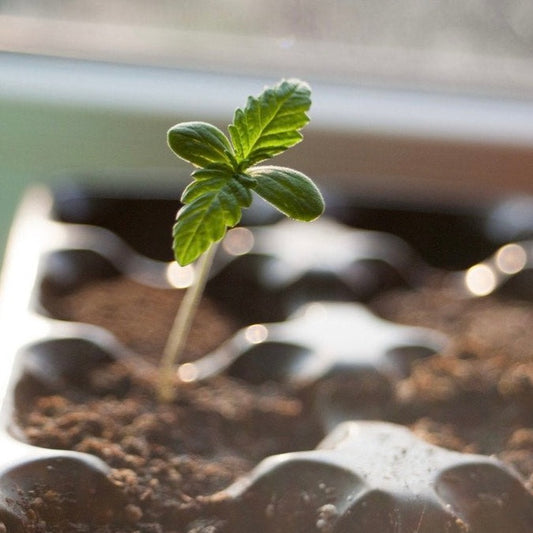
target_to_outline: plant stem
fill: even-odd
[[[195,315],[207,282],[210,269],[214,258],[218,243],[213,243],[209,248],[197,261],[193,283],[188,288],[178,311],[165,346],[160,366],[158,389],[158,397],[161,402],[171,402],[174,397],[174,385],[175,365],[182,359],[185,346],[192,324]]]

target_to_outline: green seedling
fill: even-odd
[[[172,234],[175,260],[183,267],[198,259],[195,282],[187,291],[177,316],[163,354],[159,395],[164,402],[173,398],[172,386],[174,367],[180,360],[193,317],[203,292],[218,241],[223,238],[227,230],[240,222],[243,208],[251,206],[254,192],[290,218],[309,222],[320,216],[325,208],[321,193],[312,181],[300,172],[289,168],[258,164],[284,151],[301,141],[303,137],[300,131],[309,121],[307,113],[311,105],[311,91],[309,85],[299,80],[289,79],[265,89],[258,97],[249,97],[245,107],[235,111],[233,123],[228,126],[229,138],[217,127],[205,122],[186,122],[175,125],[168,131],[168,144],[178,157],[193,164],[197,169],[192,172],[193,181],[184,190],[181,199],[183,205],[177,214]]]

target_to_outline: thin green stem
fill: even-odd
[[[198,260],[196,265],[194,282],[186,291],[184,298],[181,304],[168,337],[161,361],[158,388],[158,397],[161,402],[171,402],[174,397],[174,387],[175,365],[181,361],[193,320],[205,288],[218,243],[213,243],[209,248]]]

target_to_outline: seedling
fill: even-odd
[[[324,203],[321,193],[312,181],[300,172],[286,167],[257,165],[297,144],[303,137],[300,131],[309,121],[307,113],[311,105],[311,91],[309,85],[299,80],[289,79],[265,89],[258,97],[249,97],[245,108],[235,110],[233,123],[228,126],[229,138],[217,127],[205,122],[186,122],[175,125],[168,131],[168,144],[178,157],[193,164],[197,169],[192,172],[193,181],[184,190],[181,199],[183,205],[177,214],[172,234],[175,260],[183,267],[198,259],[195,282],[187,291],[175,321],[163,354],[159,395],[164,402],[173,398],[172,382],[174,365],[180,360],[193,317],[204,289],[217,245],[228,229],[239,223],[243,209],[252,205],[252,190],[288,217],[303,221],[311,221],[322,215]]]

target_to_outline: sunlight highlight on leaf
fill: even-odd
[[[186,187],[181,199],[183,206],[178,212],[173,229],[173,246],[175,258],[180,265],[184,266],[192,262],[208,249],[211,244],[220,240],[228,229],[239,223],[243,208],[249,207],[252,201],[252,189],[287,216],[299,220],[308,221],[316,218],[324,211],[324,202],[319,191],[310,179],[303,174],[288,168],[269,166],[252,166],[284,151],[303,139],[299,130],[309,122],[307,112],[311,107],[310,87],[300,80],[290,79],[281,81],[272,87],[266,89],[257,97],[249,97],[245,108],[236,110],[233,123],[229,127],[231,142],[225,134],[213,125],[203,122],[187,122],[178,124],[168,131],[168,143],[177,156],[199,168],[192,173],[193,182]]]

